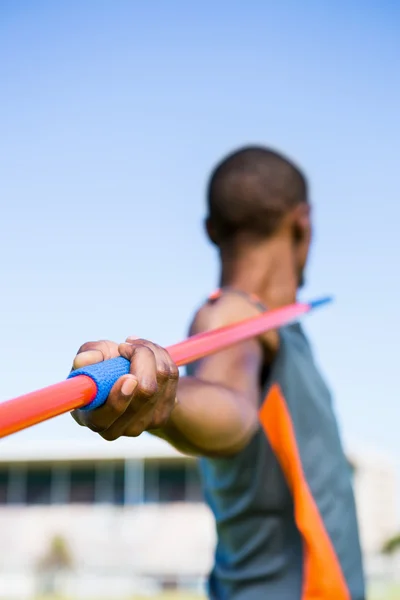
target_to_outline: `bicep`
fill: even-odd
[[[258,402],[261,371],[263,359],[263,352],[261,344],[254,339],[239,343],[199,360],[188,368],[188,374],[210,384],[222,386]],[[229,324],[219,315],[214,314],[212,319],[200,315],[194,322],[191,328],[191,335],[201,333],[210,329],[214,329]]]
[[[229,455],[238,451],[245,446],[259,427],[258,414],[260,375],[263,362],[261,344],[254,340],[250,340],[213,354],[198,361],[187,369],[189,376],[180,379],[178,387],[178,403],[171,417],[170,422],[161,435],[181,450],[211,456]],[[222,315],[225,319],[217,319],[214,311],[209,320],[210,311],[201,314],[201,319],[196,320],[191,330],[191,335],[227,325],[226,315]]]

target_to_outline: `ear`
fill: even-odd
[[[215,245],[217,245],[217,237],[216,237],[214,229],[209,217],[207,217],[204,222],[204,226],[206,231],[207,236],[211,242]]]
[[[307,203],[303,202],[294,208],[292,215],[292,220],[294,241],[297,243],[309,243],[311,239],[311,206]]]

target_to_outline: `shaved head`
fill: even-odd
[[[249,237],[260,238],[267,238],[275,232],[286,213],[300,203],[307,203],[307,181],[297,166],[283,156],[267,148],[254,146],[241,148],[229,155],[216,166],[210,177],[207,193],[208,209],[208,221],[213,230],[216,243],[229,241],[243,234]]]

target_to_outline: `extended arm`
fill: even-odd
[[[164,439],[183,452],[211,456],[228,455],[237,452],[246,445],[258,428],[258,406],[261,369],[264,357],[263,345],[256,340],[244,342],[200,361],[193,368],[191,376],[179,378],[177,367],[164,349],[148,341],[128,338],[127,343],[119,345],[108,342],[87,343],[81,348],[74,362],[74,368],[108,359],[119,354],[130,360],[131,364],[130,374],[121,378],[114,386],[104,406],[92,412],[76,411],[73,415],[80,425],[85,425],[109,441],[122,436],[135,437],[146,431]],[[191,334],[223,326],[247,316],[228,299],[214,307],[207,306],[200,310],[193,324]]]

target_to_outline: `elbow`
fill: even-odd
[[[217,446],[206,453],[205,456],[212,458],[233,456],[244,450],[254,437],[258,431],[260,426],[258,415],[258,411],[252,407],[248,407],[240,416],[239,422],[235,424],[225,436],[221,437]]]

